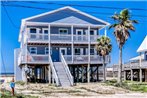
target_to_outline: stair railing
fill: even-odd
[[[70,81],[70,83],[73,87],[73,82],[74,84],[73,80],[73,76],[72,76],[67,64],[65,60],[63,55],[62,54],[61,52],[60,56],[61,54],[61,61],[65,70],[66,73]]]
[[[57,74],[57,73],[54,67],[53,62],[51,58],[51,56],[49,56],[49,60],[51,68],[52,69],[53,77],[55,80],[57,86],[61,85],[59,84],[59,80]]]

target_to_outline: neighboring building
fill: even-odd
[[[138,81],[143,82],[141,81],[146,81],[147,83],[147,35],[144,40],[140,46],[137,51],[140,55],[136,57],[132,58],[131,58],[129,63],[124,64],[124,76],[126,77],[123,77],[127,80]]]
[[[113,77],[116,77],[114,78],[118,77],[118,72],[119,64],[114,64],[112,65],[113,69]],[[122,68],[122,79],[124,76],[124,72],[123,69],[125,68]]]
[[[99,34],[99,30],[109,25],[109,23],[87,14],[71,7],[64,7],[59,9],[28,18],[22,20],[20,32],[19,36],[20,48],[15,50],[15,75],[16,81],[21,80],[26,81],[26,76],[30,82],[43,82],[56,83],[57,86],[67,86],[72,85],[77,82],[94,82],[99,80],[99,72],[98,70],[101,65],[102,67],[102,57],[98,55],[97,50],[96,52],[95,46],[97,43],[97,39],[100,35]],[[109,61],[109,56],[106,56],[106,63],[110,62]],[[27,77],[26,75],[27,72]]]

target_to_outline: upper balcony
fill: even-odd
[[[66,35],[54,34],[50,34],[50,42],[53,43],[72,43],[72,35],[70,34]],[[49,36],[45,34],[33,34],[29,33],[28,36],[28,42],[36,42],[45,43],[49,43]],[[86,35],[81,35],[83,36],[79,35],[73,35],[73,42],[76,43],[85,43],[85,44],[89,42],[88,40],[88,36]],[[97,35],[90,35],[90,43],[96,43],[97,42],[97,38],[100,36]]]
[[[37,43],[80,43],[84,44],[93,43],[93,44],[97,43],[97,40],[99,36],[98,29],[96,28],[89,29],[87,28],[82,28],[76,27],[72,29],[69,27],[52,27],[49,29],[50,28],[37,27],[39,28],[35,27],[30,27],[26,29],[26,33],[25,31],[23,38],[24,36],[24,42]]]

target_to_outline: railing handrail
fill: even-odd
[[[61,61],[63,64],[65,70],[67,74],[70,81],[71,85],[73,85],[73,76],[72,76],[67,64],[61,52],[60,56],[61,54]]]
[[[54,67],[53,62],[51,58],[51,56],[49,56],[50,65],[53,73],[53,78],[55,79],[57,87],[58,85],[59,87],[59,81],[56,71]]]

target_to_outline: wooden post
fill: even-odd
[[[51,83],[51,68],[49,64],[48,66],[48,79],[50,85]]]
[[[141,62],[141,52],[140,54],[140,58],[139,62],[140,68],[140,82],[142,82],[142,75]]]
[[[98,69],[99,69],[97,65],[97,81],[99,81],[99,73]]]
[[[89,84],[90,80],[90,26],[88,26],[88,43],[89,41],[88,46],[88,61],[87,74],[87,81]]]
[[[50,23],[48,26],[48,60],[49,62],[50,54]],[[50,85],[51,83],[51,72],[50,63],[48,66],[48,79]]]
[[[133,81],[133,69],[131,69],[131,81]]]
[[[124,81],[126,81],[126,71],[124,69]]]
[[[71,35],[72,45],[71,49],[72,55],[72,62],[73,64],[74,52],[73,39],[73,24],[71,27],[71,31],[72,37]]]

